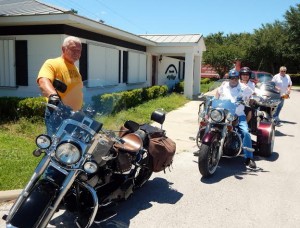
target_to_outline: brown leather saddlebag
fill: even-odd
[[[174,155],[175,155],[176,150],[176,146],[175,142],[163,134],[156,134],[154,133],[150,135],[149,144],[149,152],[152,156],[153,158],[153,171],[155,172],[159,172],[166,169],[168,167],[172,164]]]

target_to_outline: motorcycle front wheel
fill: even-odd
[[[208,177],[214,174],[218,166],[219,160],[220,160],[220,156],[218,154],[219,147],[219,143],[215,138],[211,144],[209,145],[202,143],[199,152],[198,163],[198,167],[200,172],[203,177]]]
[[[205,127],[202,127],[201,129],[200,127],[197,133],[196,139],[196,143],[199,149],[200,149],[201,145],[201,141],[203,136],[205,132]]]
[[[30,193],[26,199],[20,206],[9,222],[10,225],[13,225],[13,227],[31,228],[35,227],[39,227],[39,224],[44,216],[49,207],[53,201],[55,197],[57,189],[52,183],[44,180],[40,180],[36,185]]]

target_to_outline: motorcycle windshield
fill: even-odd
[[[234,115],[236,110],[237,105],[231,102],[231,100],[226,100],[214,99],[212,102],[212,108],[225,109],[229,111],[232,115]]]
[[[275,87],[275,83],[273,82],[267,82],[265,83],[260,83],[256,85],[255,92],[256,95],[261,96],[268,99],[279,99],[281,98],[279,90]]]
[[[103,88],[104,88],[103,83],[97,80],[80,82],[76,85],[68,86],[61,82],[55,82],[54,85],[56,86],[57,92],[60,98],[57,102],[49,102],[46,109],[45,114],[45,119],[47,134],[51,136],[55,134],[58,130],[63,131],[69,134],[78,134],[78,132],[81,132],[80,135],[89,134],[92,136],[100,131],[103,125],[100,120],[98,122],[96,117],[102,116],[97,112],[96,102],[93,102],[93,92],[90,93],[86,91],[88,87],[89,88],[93,87],[96,95],[98,95]],[[78,106],[83,107],[78,110]],[[75,127],[77,129],[75,133],[74,131]]]

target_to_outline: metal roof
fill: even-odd
[[[0,16],[16,16],[25,15],[56,14],[68,13],[72,11],[52,6],[47,4],[47,5],[42,3],[35,0],[0,0],[0,6],[1,4],[0,11]]]
[[[154,42],[161,43],[198,43],[200,40],[202,36],[199,34],[188,34],[184,35],[185,34],[181,35],[141,35],[139,36],[145,38]]]

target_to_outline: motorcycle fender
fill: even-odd
[[[270,122],[260,122],[257,128],[257,143],[270,143],[271,141],[272,136],[273,124]]]
[[[39,221],[49,207],[56,196],[57,188],[54,184],[49,181],[45,180],[40,180],[36,185],[29,194],[26,199],[20,206],[9,222],[10,225],[13,225],[13,227],[38,227]]]
[[[216,134],[216,132],[210,131],[211,132],[207,132],[203,137],[201,141],[202,144],[206,144],[206,145],[210,146]]]

